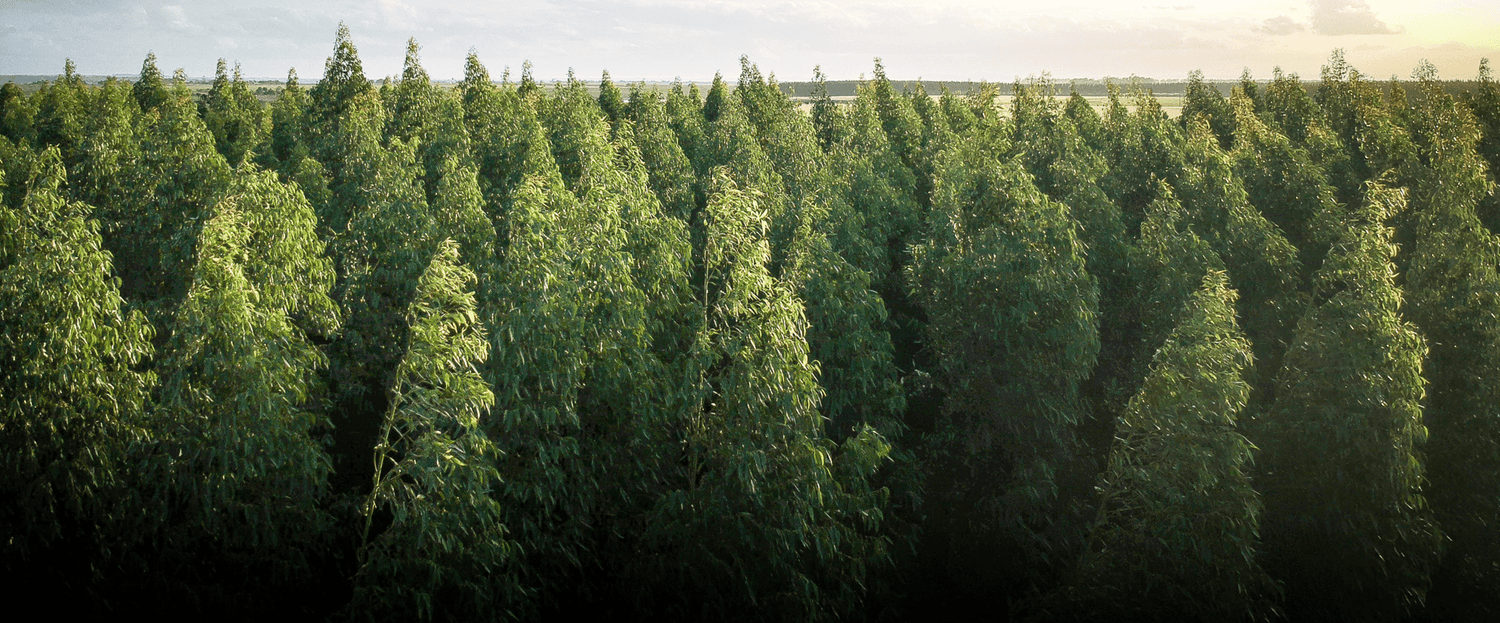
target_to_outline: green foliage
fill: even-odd
[[[910,100],[895,93],[881,62],[877,57],[875,61],[874,73],[867,90],[862,90],[860,96],[871,98],[893,150],[916,178],[915,195],[919,203],[925,206],[931,203],[937,169],[937,151],[924,151],[924,128],[920,117],[913,108]]]
[[[28,192],[19,208],[0,205],[0,320],[0,450],[0,493],[9,501],[0,508],[0,529],[6,536],[0,547],[0,569],[23,590],[32,581],[22,577],[71,564],[86,568],[101,561],[100,553],[131,537],[117,531],[128,522],[129,448],[152,434],[144,415],[145,403],[155,381],[154,374],[140,371],[140,364],[152,356],[151,326],[139,312],[127,312],[89,205],[65,201],[59,192],[66,179],[58,148],[48,148],[26,185]],[[60,563],[53,556],[78,557]]]
[[[1314,162],[1306,150],[1295,145],[1275,128],[1267,125],[1255,114],[1253,101],[1241,90],[1237,89],[1231,98],[1237,120],[1232,154],[1234,173],[1243,183],[1249,202],[1267,219],[1285,233],[1289,242],[1298,249],[1301,264],[1308,269],[1319,267],[1328,247],[1340,232],[1340,209],[1335,198],[1335,192],[1321,166]]]
[[[328,424],[312,402],[327,360],[312,339],[325,339],[338,329],[338,312],[328,294],[335,276],[315,231],[316,216],[301,194],[251,165],[239,169],[223,198],[214,205],[201,233],[188,296],[175,315],[171,340],[161,363],[162,387],[155,415],[161,436],[152,449],[152,468],[166,470],[159,481],[160,512],[178,534],[167,537],[185,548],[204,538],[225,557],[252,551],[249,564],[294,552],[297,544],[310,541],[327,519],[317,505],[332,467],[314,431]]]
[[[1267,504],[1263,522],[1268,564],[1286,584],[1289,603],[1306,612],[1362,619],[1391,618],[1422,603],[1443,540],[1423,494],[1423,463],[1418,449],[1428,438],[1421,407],[1426,382],[1421,373],[1427,345],[1414,326],[1399,317],[1402,296],[1396,286],[1391,230],[1381,223],[1406,206],[1403,191],[1371,185],[1365,205],[1348,213],[1345,230],[1314,277],[1314,304],[1298,323],[1296,335],[1278,377],[1273,407],[1253,426],[1264,452],[1258,482]]]
[[[960,520],[985,537],[1011,543],[1037,558],[1064,539],[1066,502],[1058,495],[1074,457],[1074,426],[1079,420],[1078,385],[1092,370],[1099,347],[1096,280],[1086,270],[1084,249],[1068,209],[1040,193],[1017,159],[1001,160],[984,142],[971,138],[944,153],[925,244],[914,248],[910,278],[915,298],[927,312],[927,346],[932,350],[938,379],[947,392],[941,431],[959,479],[950,493],[961,507]]]
[[[1104,151],[1108,172],[1098,183],[1119,208],[1127,231],[1133,234],[1138,231],[1147,206],[1155,199],[1156,179],[1174,182],[1182,177],[1186,164],[1183,152],[1185,139],[1180,127],[1170,122],[1161,110],[1159,102],[1147,93],[1137,91],[1134,102],[1137,112],[1129,113],[1112,86],[1110,109],[1104,124]]]
[[[104,215],[119,218],[108,212],[111,207],[128,204],[134,189],[131,168],[141,155],[140,136],[137,129],[140,113],[128,84],[110,78],[97,92],[87,121],[79,160],[74,169],[74,182],[70,185],[73,196],[89,204],[107,207]]]
[[[481,188],[486,200],[485,211],[498,226],[513,200],[513,196],[527,175],[560,176],[546,129],[539,121],[531,98],[522,97],[519,90],[498,89],[490,82],[488,72],[472,53],[466,66],[466,77],[461,86],[465,126],[473,144],[473,158],[477,166]]]
[[[666,213],[688,223],[697,207],[693,166],[672,128],[671,121],[664,106],[653,93],[648,93],[637,87],[632,89],[629,107],[630,119],[634,133],[633,141],[646,168],[651,189],[655,192]],[[621,134],[618,124],[615,130],[617,136]]]
[[[33,100],[27,97],[24,91],[12,81],[7,81],[0,89],[0,135],[16,143],[29,143],[34,140],[34,118],[37,111]]]
[[[271,109],[270,150],[269,156],[274,158],[280,169],[288,169],[300,157],[307,157],[311,155],[311,148],[308,143],[305,114],[309,105],[308,96],[300,86],[295,69],[290,69],[285,83]]]
[[[1235,294],[1222,271],[1210,271],[1179,312],[1177,326],[1154,356],[1149,375],[1120,418],[1105,472],[1101,478],[1099,511],[1090,535],[1090,548],[1079,564],[1079,597],[1095,614],[1157,620],[1265,620],[1273,614],[1276,585],[1258,565],[1260,498],[1252,488],[1248,472],[1255,447],[1236,430],[1236,421],[1248,402],[1250,388],[1244,379],[1252,364],[1251,347],[1235,323]]]
[[[491,495],[501,480],[494,463],[502,453],[487,437],[480,418],[495,400],[476,367],[487,358],[485,329],[477,314],[473,291],[474,273],[461,262],[458,245],[447,239],[424,270],[407,313],[410,328],[391,390],[393,398],[374,452],[374,483],[362,506],[363,535],[351,614],[391,620],[463,620],[504,618],[521,596],[512,567],[516,545],[508,540],[500,505]]]
[[[347,27],[341,22],[336,35],[334,55],[327,59],[322,79],[310,91],[310,104],[307,112],[309,125],[325,133],[336,133],[341,130],[340,123],[345,117],[351,105],[363,95],[373,93],[374,89],[363,73],[362,64]]]
[[[224,59],[220,58],[216,73],[216,77],[206,99],[205,123],[214,138],[215,146],[231,167],[237,166],[248,158],[269,133],[269,121],[261,104],[250,91],[242,76],[237,62],[235,67],[232,81],[228,78]]]
[[[620,89],[613,83],[607,70],[602,74],[599,86],[599,95],[597,101],[599,107],[608,119],[612,127],[617,127],[620,120],[626,113],[626,106]]]
[[[1466,593],[1485,594],[1500,586],[1500,537],[1492,529],[1500,515],[1500,435],[1500,240],[1482,224],[1476,209],[1494,190],[1477,149],[1481,134],[1469,110],[1443,91],[1429,65],[1427,75],[1419,74],[1408,124],[1416,156],[1396,176],[1411,192],[1409,219],[1415,240],[1404,276],[1413,319],[1431,344],[1426,373],[1431,383],[1425,418],[1430,428],[1430,497],[1435,514],[1453,543],[1445,566],[1455,572]]]
[[[65,72],[56,81],[46,85],[35,96],[38,101],[34,124],[34,134],[37,147],[55,146],[59,148],[65,165],[71,167],[76,163],[79,153],[79,145],[82,141],[87,106],[90,95],[82,77],[76,74],[74,62],[69,58],[65,65]]]
[[[822,434],[816,368],[808,359],[802,306],[785,283],[772,278],[767,269],[770,258],[766,216],[753,194],[740,190],[720,172],[715,194],[704,214],[705,229],[698,319],[687,371],[689,386],[680,430],[684,468],[676,471],[648,517],[644,554],[635,561],[637,577],[651,578],[645,603],[673,618],[805,620],[847,614],[858,603],[869,568],[885,558],[886,539],[877,535],[886,494],[866,482],[891,449],[878,433],[867,427],[837,449]]]
[[[1480,130],[1480,139],[1475,148],[1488,166],[1490,182],[1495,183],[1500,180],[1500,86],[1494,78],[1487,59],[1482,59],[1477,77],[1478,83],[1473,91],[1465,91],[1461,97],[1472,113]],[[1500,194],[1492,193],[1482,200],[1480,211],[1481,218],[1492,233],[1500,233]]]
[[[140,153],[127,175],[130,194],[125,200],[104,207],[106,243],[115,255],[123,295],[130,301],[144,305],[164,335],[172,309],[186,297],[198,234],[209,208],[229,182],[232,170],[214,148],[214,140],[191,102],[182,71],[177,72],[167,101],[145,114],[140,130]]]
[[[148,111],[156,109],[169,102],[171,96],[157,64],[157,58],[154,52],[149,52],[144,60],[139,77],[132,87],[133,95],[142,111]]]
[[[1237,131],[1237,112],[1223,96],[1218,87],[1205,83],[1200,69],[1190,73],[1179,121],[1186,128],[1197,116],[1205,119],[1216,137],[1221,148],[1226,150],[1230,149]]]
[[[1137,243],[1131,250],[1131,265],[1140,288],[1131,306],[1140,325],[1139,337],[1124,388],[1133,396],[1148,374],[1150,362],[1179,323],[1179,317],[1187,308],[1191,298],[1209,274],[1224,271],[1224,262],[1207,242],[1200,238],[1192,228],[1189,215],[1166,182],[1158,182],[1157,198],[1148,209]]]
[[[1305,305],[1305,297],[1301,291],[1302,270],[1297,252],[1278,227],[1253,207],[1241,181],[1235,174],[1232,158],[1220,149],[1206,123],[1198,121],[1193,123],[1183,144],[1184,167],[1180,177],[1169,178],[1187,210],[1192,227],[1222,258],[1229,272],[1231,283],[1240,294],[1240,310],[1244,329],[1254,345],[1258,369],[1252,384],[1262,391],[1269,391],[1272,377],[1290,340],[1295,319]],[[1264,405],[1258,395],[1252,398],[1252,409],[1259,409]]]

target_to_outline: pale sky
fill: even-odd
[[[347,22],[369,77],[399,75],[407,38],[414,36],[422,47],[422,64],[435,79],[461,78],[465,54],[473,48],[497,80],[507,66],[517,78],[523,61],[530,59],[540,80],[551,81],[574,69],[581,78],[595,80],[607,68],[616,81],[687,79],[706,80],[719,70],[732,81],[742,54],[783,81],[808,80],[817,64],[834,80],[869,75],[874,57],[882,57],[889,76],[899,79],[1007,81],[1048,72],[1056,79],[1140,76],[1173,80],[1199,68],[1209,78],[1236,78],[1245,67],[1257,78],[1269,78],[1273,66],[1314,79],[1333,48],[1343,48],[1351,65],[1372,77],[1407,76],[1422,58],[1434,63],[1444,79],[1472,78],[1482,57],[1500,63],[1500,0],[1031,0],[1023,2],[966,0],[817,0],[550,0],[546,1],[410,0],[171,0],[171,4],[122,0],[0,0],[0,74],[58,74],[70,56],[83,74],[136,74],[146,53],[155,51],[165,74],[180,66],[191,76],[211,76],[218,58],[241,63],[246,77],[283,77],[291,66],[304,78],[320,77],[339,21]]]

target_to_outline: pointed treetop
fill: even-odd
[[[403,68],[402,81],[416,80],[425,83],[429,81],[428,74],[420,64],[419,55],[420,47],[414,37],[408,39],[406,55]]]

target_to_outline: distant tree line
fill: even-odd
[[[320,82],[303,89],[294,70],[269,106],[224,61],[201,103],[148,55],[137,80],[85,85],[73,67],[29,96],[10,82],[0,92],[0,580],[14,603],[42,603],[60,615],[427,620],[553,619],[588,614],[647,620],[999,619],[1082,620],[1483,620],[1496,615],[1500,559],[1500,89],[1486,64],[1457,96],[1425,61],[1408,81],[1371,81],[1334,52],[1313,95],[1295,74],[1223,89],[1190,75],[1180,118],[1170,119],[1149,91],[1109,86],[1106,111],[1041,80],[970,91],[898,89],[878,62],[851,102],[836,104],[818,71],[808,113],[746,58],[737,82],[655,91],[600,81],[596,97],[576,78],[543,87],[529,70],[496,81],[473,53],[456,88],[435,87],[410,42],[402,76],[373,84],[342,26]]]

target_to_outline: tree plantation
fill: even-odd
[[[831,98],[819,71],[810,102],[796,102],[746,58],[737,81],[699,87],[536,82],[528,66],[497,81],[472,52],[456,87],[432,82],[410,42],[402,75],[372,83],[345,28],[318,82],[308,88],[293,73],[268,104],[224,60],[205,95],[146,58],[138,80],[86,84],[73,67],[33,92],[7,83],[0,94],[0,583],[11,600],[67,615],[266,620],[557,620],[580,615],[632,620],[848,620],[1471,621],[1500,615],[1500,87],[1484,63],[1475,82],[1444,83],[1424,61],[1408,80],[1371,81],[1334,52],[1316,84],[1280,72],[1223,90],[1192,74],[1177,119],[1140,87],[1113,86],[1103,109],[1044,80],[1018,81],[1003,105],[989,84],[965,93],[896,90],[879,63],[852,100]]]

